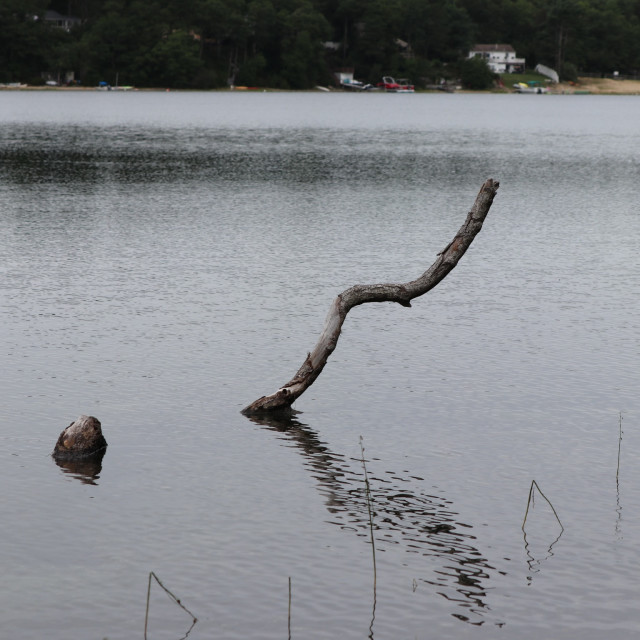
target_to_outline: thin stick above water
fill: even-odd
[[[365,458],[364,451],[363,437],[360,435],[361,460],[364,473],[366,499],[369,521],[370,538],[372,549],[373,579],[373,597],[372,616],[369,631],[369,640],[373,640],[373,626],[375,621],[375,617],[377,597],[377,577],[376,554],[373,519],[372,499]]]
[[[373,518],[372,501],[370,487],[364,454],[363,438],[360,435],[361,460],[364,473],[365,485],[366,501],[369,521],[370,539],[372,547],[372,556],[374,580],[374,594],[376,589],[377,574],[376,563],[376,554],[374,533]]]
[[[522,525],[522,529],[524,530],[530,506],[533,504],[534,495],[533,492],[535,487],[536,487],[541,496],[544,498],[551,508],[563,532],[564,528],[555,509],[550,501],[541,490],[539,486],[535,480],[532,481],[530,488],[527,506],[526,511]]]
[[[169,589],[168,590],[153,571],[149,573],[146,607],[144,633],[144,639],[147,640],[147,635],[149,612],[150,597],[152,578],[156,581],[161,588],[168,594],[170,598],[192,618],[192,622],[191,626],[184,637],[188,636],[193,626],[197,623],[197,619],[181,602]]]
[[[288,580],[289,591],[288,604],[288,640],[291,640],[291,614],[292,594],[291,577],[289,577]]]
[[[619,440],[618,444],[619,444],[617,461],[616,482],[619,489],[619,476],[620,466],[621,448],[622,434],[623,436],[622,423],[623,418],[622,415],[622,411],[620,411],[619,416]]]

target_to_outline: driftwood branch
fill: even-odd
[[[489,179],[484,183],[477,196],[475,202],[464,223],[454,238],[439,254],[435,262],[418,279],[402,284],[388,284],[356,285],[339,294],[332,303],[326,318],[322,332],[314,348],[309,354],[300,368],[291,380],[271,395],[261,397],[242,410],[242,414],[249,415],[287,411],[291,410],[292,403],[315,381],[322,371],[329,357],[335,348],[346,316],[353,307],[370,302],[395,302],[406,307],[411,307],[411,300],[426,293],[437,285],[457,264],[481,229],[499,187],[499,182]]]

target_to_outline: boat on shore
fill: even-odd
[[[116,74],[116,82],[115,87],[105,81],[100,81],[96,89],[102,91],[130,91],[135,89],[135,87],[127,85],[119,85],[118,80],[118,74]]]
[[[548,88],[544,86],[540,83],[536,81],[529,81],[528,83],[520,82],[513,85],[516,93],[540,94],[548,93]]]
[[[364,83],[360,81],[346,78],[346,79],[340,82],[340,86],[343,90],[360,92],[363,91],[368,91],[374,89],[374,86],[371,84]]]
[[[371,84],[365,83],[354,78],[354,70],[351,68],[347,68],[336,71],[334,74],[339,88],[346,91],[359,92],[368,91],[376,88]]]
[[[382,89],[386,92],[395,93],[415,93],[415,86],[407,79],[399,79],[396,81],[392,76],[383,76],[382,82],[378,83],[378,87]]]
[[[132,86],[123,86],[99,85],[95,90],[104,91],[132,91],[136,88]]]

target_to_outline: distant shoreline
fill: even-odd
[[[640,95],[640,80],[628,80],[605,78],[591,78],[581,77],[577,83],[560,83],[556,85],[549,85],[549,93],[555,95],[587,94],[596,95]],[[78,92],[95,91],[110,92],[107,90],[96,87],[74,86],[39,86],[11,84],[9,85],[0,85],[0,91],[74,91]],[[216,92],[228,92],[235,91],[226,88],[216,89],[183,89],[161,88],[142,88],[130,87],[125,89],[120,87],[111,91],[122,92],[193,92],[199,91]],[[504,89],[489,91],[460,90],[459,92],[467,94],[480,93],[515,93],[506,86]],[[286,90],[271,88],[256,88],[255,91],[242,91],[243,93],[286,92]],[[346,93],[338,89],[331,89],[329,93]],[[420,93],[439,93],[431,90],[417,92]],[[301,92],[316,92],[317,90],[309,89]],[[295,93],[302,91],[290,90]],[[236,91],[240,91],[239,87]]]

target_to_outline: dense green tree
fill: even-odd
[[[459,71],[460,79],[464,87],[473,90],[481,90],[490,88],[493,86],[496,76],[489,68],[483,60],[479,58],[467,58],[459,64]]]
[[[0,82],[10,82],[31,81],[43,71],[47,70],[48,64],[47,60],[51,51],[52,40],[56,39],[56,34],[51,31],[42,19],[49,3],[45,0],[0,0],[0,23],[2,31],[0,38]]]
[[[585,7],[585,23],[590,26],[581,34],[578,44],[579,59],[582,67],[605,73],[610,73],[618,69],[627,70],[638,67],[638,52],[640,44],[638,40],[638,19],[631,15],[626,15],[621,9],[621,5],[615,0],[604,0]]]
[[[531,68],[540,61],[562,72],[632,73],[640,71],[640,2],[636,0],[0,0],[0,82],[34,81],[48,73],[55,76],[71,69],[87,85],[102,80],[142,86],[211,87],[232,84],[302,88],[329,82],[332,70],[353,66],[358,78],[378,83],[382,75],[410,76],[419,83],[472,68],[462,63],[474,43],[510,43]],[[47,9],[76,16],[81,23],[68,32],[43,20]]]
[[[137,61],[138,70],[136,72],[137,77],[145,78],[146,84],[179,88],[190,88],[199,87],[203,82],[203,62],[200,55],[199,43],[191,35],[180,30],[176,30],[157,41],[154,46],[140,56]]]
[[[585,28],[586,1],[580,0],[550,0],[547,10],[546,32],[547,40],[547,55],[553,59],[553,66],[562,77],[564,63],[568,52],[575,48],[575,35]]]
[[[299,89],[311,87],[318,83],[326,73],[323,58],[323,50],[322,42],[330,38],[331,32],[329,24],[321,13],[317,12],[309,0],[289,0],[288,11],[279,11],[279,16],[281,39],[281,73],[284,86]]]

